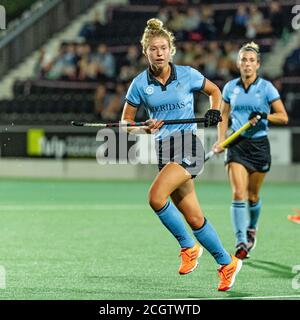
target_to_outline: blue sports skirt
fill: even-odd
[[[155,144],[156,153],[158,160],[158,167],[160,171],[166,164],[170,162],[174,162],[180,164],[184,168],[191,174],[192,178],[194,178],[200,173],[203,168],[204,164],[204,149],[201,141],[197,135],[192,131],[179,131],[175,133],[162,140],[157,140]]]
[[[250,172],[260,172],[264,173],[269,171],[271,167],[271,159],[270,144],[267,136],[262,137],[254,139],[250,139],[240,136],[237,140],[232,143],[225,151],[225,164],[232,162],[240,163]]]

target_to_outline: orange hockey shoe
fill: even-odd
[[[179,273],[180,275],[184,275],[189,273],[195,270],[198,265],[198,258],[200,258],[203,252],[203,248],[197,243],[191,248],[187,248],[181,249],[181,251],[179,255],[182,259],[181,264],[179,268]]]
[[[231,254],[232,260],[230,264],[221,266],[218,270],[218,275],[220,279],[220,282],[218,287],[218,291],[226,291],[230,290],[233,285],[235,281],[236,276],[240,270],[242,266],[242,260],[241,260],[236,257],[232,255]]]

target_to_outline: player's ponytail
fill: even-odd
[[[171,56],[172,56],[176,53],[176,49],[174,44],[175,38],[172,32],[168,31],[164,26],[162,21],[156,18],[153,18],[147,21],[147,25],[144,31],[141,41],[140,40],[143,49],[143,53],[146,54],[146,51],[149,45],[150,40],[155,37],[162,37],[166,39],[168,41],[170,49]]]

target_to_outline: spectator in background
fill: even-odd
[[[222,58],[222,53],[221,49],[220,49],[217,41],[213,41],[208,44],[207,51],[205,54],[204,63],[203,65],[204,69],[203,69],[205,74],[206,73],[211,77],[209,78],[216,79],[220,77],[218,77],[219,69],[218,71],[220,59]]]
[[[259,11],[257,5],[251,5],[249,11],[249,17],[247,25],[246,37],[251,39],[255,38],[257,34],[262,26],[263,20],[263,15],[261,11]]]
[[[129,81],[135,76],[136,72],[138,72],[139,59],[140,53],[139,55],[138,49],[136,45],[132,45],[128,47],[127,52],[125,56],[121,61],[120,66],[120,70],[118,75],[118,79],[121,81]]]
[[[64,56],[65,66],[61,80],[70,80],[72,81],[76,80],[77,76],[77,66],[78,58],[76,54],[76,44],[72,42],[71,42],[67,44],[67,46],[66,51]]]
[[[93,53],[92,59],[93,63],[97,66],[97,79],[100,80],[104,80],[111,79],[115,78],[116,74],[115,58],[114,57],[108,50],[108,48],[106,44],[102,43],[97,47],[97,51],[94,55]]]
[[[173,60],[175,64],[182,64],[184,53],[183,48],[181,44],[178,44],[175,55],[173,56]]]
[[[46,73],[50,70],[51,64],[51,56],[46,52],[45,48],[41,48],[39,51],[39,53],[38,58],[34,67],[34,77],[37,79],[41,79],[45,78]]]
[[[82,43],[84,44],[79,44],[77,45],[78,65],[79,70],[78,71],[78,80],[83,81],[90,81],[97,80],[97,66],[93,63],[92,58],[91,52],[92,52],[90,44],[86,43]]]
[[[184,65],[188,65],[192,64],[195,68],[199,68],[199,55],[201,55],[203,60],[203,56],[204,52],[203,47],[200,43],[197,43],[190,41],[186,42],[184,42],[177,48],[176,53],[174,57],[174,63]]]
[[[157,18],[161,20],[164,24],[168,24],[167,23],[169,19],[169,12],[167,8],[163,7],[161,8],[160,8],[158,13]]]
[[[120,70],[118,77],[119,80],[122,81],[130,81],[135,76],[137,68],[133,66],[125,65],[123,65]]]
[[[198,30],[202,36],[203,39],[210,40],[214,40],[216,37],[216,33],[217,31],[215,27],[214,15],[214,11],[212,7],[207,5],[203,5],[201,8],[201,21],[198,27]]]
[[[217,60],[218,59],[222,56],[222,51],[217,41],[210,41],[208,44],[207,50],[211,53],[215,53],[214,54]]]
[[[94,16],[94,17],[93,21],[90,21],[84,24],[79,33],[79,36],[85,39],[85,41],[90,42],[95,42],[101,40],[102,35],[105,30],[105,24],[100,21],[99,13],[97,11]]]
[[[196,69],[200,71],[203,70],[203,67],[205,63],[205,59],[206,51],[203,46],[202,44],[198,43],[194,43],[194,55],[195,53],[194,60],[195,60],[193,64]]]
[[[130,45],[127,50],[126,56],[124,58],[122,62],[122,65],[125,65],[134,67],[139,68],[139,60],[141,55],[140,54],[137,46],[135,45]]]
[[[203,71],[207,76],[208,77],[214,80],[217,78],[218,70],[218,61],[214,53],[209,51],[206,54],[204,64],[204,69]]]
[[[102,112],[106,109],[110,102],[111,98],[111,96],[106,88],[104,84],[100,84],[96,89],[94,99],[94,111],[97,116],[102,119]]]
[[[281,77],[277,77],[277,78],[272,79],[272,82],[274,86],[280,93],[282,101],[285,102],[287,97],[288,91],[286,91],[283,85]],[[286,104],[286,109],[288,112],[289,113],[291,111],[288,104],[287,106]]]
[[[184,55],[183,55],[181,63],[184,65],[191,65],[194,63],[195,55],[194,46],[193,42],[187,41],[189,42],[184,42],[182,47]]]
[[[94,112],[100,119],[108,121],[113,121],[119,119],[121,115],[121,111],[124,103],[126,86],[122,82],[118,82],[115,87],[113,91],[108,91],[104,84],[100,84],[97,88],[95,93],[94,104]]]
[[[148,60],[147,59],[145,56],[146,55],[142,55],[139,60],[139,71],[144,70],[146,67],[147,69],[148,64]]]
[[[201,21],[201,18],[199,10],[196,10],[196,8],[189,7],[187,10],[185,20],[185,24],[184,29],[187,31],[194,31],[198,28]]]
[[[249,16],[245,5],[239,5],[237,9],[237,11],[233,18],[230,35],[235,37],[237,38],[241,38],[245,37],[246,32],[248,23]]]
[[[203,35],[201,31],[202,30],[199,30],[201,23],[201,18],[200,11],[195,8],[189,7],[187,10],[185,20],[185,39],[192,41],[200,41],[203,39]]]
[[[298,47],[292,51],[290,55],[286,58],[283,69],[285,74],[288,75],[298,76],[300,72],[300,38],[299,40]]]
[[[60,46],[59,53],[55,58],[50,60],[49,63],[44,64],[40,70],[41,74],[43,74],[46,79],[53,80],[74,80],[76,77],[76,57],[74,45],[70,43],[63,42]]]
[[[125,86],[124,84],[119,82],[116,85],[114,93],[112,94],[109,102],[107,106],[103,109],[102,114],[102,118],[105,120],[110,121],[114,121],[120,119],[121,113],[122,111],[126,93],[125,90]]]
[[[261,11],[259,10],[257,5],[253,4],[250,7],[249,19],[248,22],[246,36],[247,37],[251,39],[259,37],[264,36],[271,33],[272,31],[270,20],[266,19],[264,19],[264,17]]]
[[[239,49],[239,45],[237,43],[229,42],[228,41],[224,43],[224,48],[225,58],[227,62],[227,68],[231,77],[238,77],[239,75],[239,71],[237,67],[236,61],[237,61]],[[221,78],[224,78],[226,81],[227,79],[228,72],[222,74],[225,76]],[[221,75],[222,73],[222,69],[220,69]]]
[[[272,2],[270,3],[269,12],[269,18],[272,28],[273,34],[276,38],[280,38],[281,37],[284,26],[284,15],[281,8],[279,3],[277,2]]]
[[[118,81],[124,82],[131,81],[136,74],[137,73],[142,70],[143,70],[145,65],[147,65],[147,61],[144,61],[144,56],[141,56],[139,52],[138,48],[136,45],[132,45],[128,47],[126,55],[121,61],[121,65],[120,70],[118,77]]]
[[[168,28],[173,31],[174,34],[176,39],[180,41],[181,40],[185,40],[185,34],[184,30],[185,26],[186,18],[185,14],[178,9],[178,8],[175,7],[171,9],[170,14],[170,18],[168,22],[167,23]]]

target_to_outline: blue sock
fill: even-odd
[[[232,201],[231,210],[231,214],[232,222],[237,242],[235,243],[237,244],[241,243],[241,242],[246,244],[247,242],[247,238],[246,234],[248,223],[248,216],[247,218],[248,213],[246,205],[246,201],[240,200],[234,200]]]
[[[258,220],[259,218],[262,205],[262,202],[259,198],[259,201],[255,203],[249,201],[249,212],[250,218],[249,227],[247,228],[252,229],[256,229],[257,227]]]
[[[205,219],[205,221],[203,225],[200,229],[197,230],[193,230],[194,235],[202,246],[209,251],[209,252],[220,265],[229,264],[232,260],[230,255],[228,253],[224,248],[219,238],[217,233],[211,224]]]
[[[195,244],[195,239],[190,235],[182,218],[181,214],[171,201],[168,201],[163,208],[156,212],[159,218],[164,225],[173,235],[178,241],[182,249],[183,248],[192,248]]]

